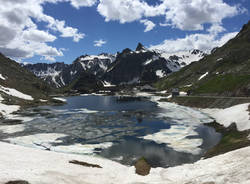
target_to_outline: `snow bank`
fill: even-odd
[[[237,127],[239,131],[242,131],[250,129],[250,117],[248,109],[249,103],[245,104],[242,104],[230,107],[231,108],[221,109],[202,109],[200,110],[208,114],[212,117],[219,123],[226,127],[227,127],[233,123],[236,123]]]
[[[136,175],[134,167],[128,167],[112,161],[91,156],[72,155],[39,150],[12,145],[0,142],[0,183],[4,183],[11,180],[26,180],[33,184],[49,184],[53,183],[68,184],[109,184],[113,183],[128,184],[180,184],[186,183],[199,184],[209,182],[219,184],[229,184],[250,183],[250,177],[249,173],[250,167],[250,147],[245,148],[222,155],[208,159],[199,161],[193,164],[187,164],[180,166],[166,169],[160,168],[151,169],[149,176],[142,176]],[[99,165],[103,167],[102,169],[85,167],[72,164],[68,164],[70,160],[77,160]]]
[[[28,95],[25,94],[20,92],[15,89],[4,87],[0,85],[0,91],[5,93],[11,96],[12,96],[26,100],[34,100],[32,96]]]

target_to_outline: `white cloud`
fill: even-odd
[[[146,27],[144,31],[145,32],[152,31],[150,30],[154,29],[155,25],[156,26],[152,21],[145,19],[141,20],[140,19],[140,23],[143,23]]]
[[[227,4],[221,0],[184,0],[186,1],[180,0],[164,0],[164,2],[163,2],[167,8],[166,15],[166,23],[170,23],[173,27],[176,27],[182,30],[203,30],[203,24],[206,23],[221,23],[222,20],[227,17],[231,17],[236,15],[236,14],[240,13],[238,7],[236,6],[231,6]]]
[[[94,41],[94,46],[98,47],[102,47],[103,45],[107,43],[107,41],[101,39],[99,40]]]
[[[56,38],[55,36],[50,34],[47,32],[41,30],[33,29],[27,29],[29,30],[24,30],[23,33],[23,37],[26,41],[43,42],[53,42]]]
[[[239,5],[231,6],[221,0],[161,0],[160,3],[154,6],[150,5],[144,0],[101,0],[97,8],[98,12],[104,17],[105,17],[105,21],[118,21],[121,23],[132,22],[138,20],[145,19],[145,17],[165,16],[165,23],[161,23],[160,26],[170,26],[175,27],[182,30],[202,30],[204,29],[203,25],[206,23],[213,24],[221,24],[222,20],[225,18],[234,16],[240,13],[246,13],[245,8],[243,8]]]
[[[230,33],[227,33],[223,36],[219,38],[218,37],[217,35],[209,33],[207,34],[192,34],[182,38],[166,40],[162,43],[158,45],[150,46],[150,49],[156,49],[163,50],[167,52],[172,53],[182,51],[186,51],[194,49],[197,49],[202,50],[207,52],[216,47],[219,47],[223,45],[228,41],[234,37],[235,37],[238,32],[234,32]]]
[[[69,0],[0,0],[0,23],[1,21],[0,30],[0,51],[7,56],[11,57],[15,57],[18,59],[31,57],[35,55],[39,55],[44,58],[50,60],[54,60],[54,57],[59,56],[63,56],[62,50],[56,48],[48,45],[48,42],[53,42],[58,38],[51,33],[60,33],[60,37],[66,37],[73,38],[73,41],[77,42],[81,40],[85,35],[79,32],[77,28],[74,28],[66,25],[65,21],[56,19],[51,16],[45,14],[43,10],[43,4],[48,2],[53,3],[65,2],[69,1]],[[71,3],[73,7],[91,6],[97,1],[93,0],[70,0]],[[47,24],[47,30],[42,30],[37,27],[36,22],[42,22]]]
[[[213,24],[208,30],[209,33],[217,35],[219,33],[226,31],[226,29],[220,25],[218,24]]]
[[[79,8],[84,6],[85,7],[90,7],[96,4],[97,0],[69,0],[71,1],[71,5],[78,9]]]
[[[136,20],[140,20],[143,17],[147,17],[160,15],[164,15],[165,7],[160,5],[155,6],[151,6],[146,3],[146,2],[139,0],[100,0],[100,2],[97,8],[98,12],[103,16],[105,17],[105,21],[109,21],[113,20],[113,21],[117,20],[121,23],[132,22]]]

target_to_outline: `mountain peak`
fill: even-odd
[[[139,42],[136,48],[136,52],[137,51],[145,50],[145,47]]]

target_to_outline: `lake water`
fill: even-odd
[[[217,144],[221,136],[211,128],[198,123],[192,124],[198,119],[189,114],[189,109],[182,109],[177,106],[170,106],[169,109],[163,108],[145,98],[131,98],[119,99],[113,96],[76,96],[67,98],[67,104],[60,106],[49,106],[29,109],[21,113],[22,116],[28,117],[32,117],[32,120],[25,120],[22,125],[16,125],[24,127],[20,131],[9,133],[0,130],[0,139],[9,142],[26,146],[44,148],[61,152],[80,154],[92,154],[114,160],[127,165],[132,165],[138,159],[142,157],[146,158],[153,167],[168,167],[193,162],[201,158],[205,151]]]

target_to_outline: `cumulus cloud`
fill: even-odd
[[[221,0],[204,0],[200,1],[196,0],[166,0],[163,2],[167,8],[166,15],[166,22],[171,24],[173,26],[178,28],[182,30],[203,30],[203,24],[206,23],[221,23],[222,20],[227,17],[231,17],[239,13],[239,8],[236,6],[231,6],[227,4]]]
[[[209,33],[205,34],[192,34],[187,36],[183,38],[174,39],[166,40],[162,43],[158,45],[150,46],[150,49],[156,49],[163,50],[167,52],[172,53],[181,51],[185,51],[189,50],[196,49],[202,50],[208,52],[212,49],[216,47],[219,47],[223,45],[228,41],[237,35],[238,32],[234,32],[230,33],[227,33],[223,36],[219,38],[218,37],[217,35]]]
[[[51,16],[45,14],[43,10],[43,4],[48,3],[70,2],[72,6],[78,8],[84,6],[91,6],[95,4],[97,0],[0,0],[0,23],[1,21],[0,30],[0,51],[7,56],[11,57],[15,57],[18,59],[31,57],[35,55],[39,55],[43,58],[53,61],[55,56],[63,56],[62,50],[48,45],[48,43],[56,40],[58,38],[51,33],[60,33],[60,37],[74,38],[73,39],[74,42],[78,42],[84,38],[85,34],[79,32],[77,28],[74,28],[66,25],[65,21],[56,19]],[[36,22],[43,22],[47,26],[47,30],[40,30],[36,24]]]
[[[101,0],[97,8],[98,12],[105,18],[105,21],[118,21],[121,23],[132,22],[138,20],[145,19],[145,17],[165,16],[165,23],[159,24],[162,26],[171,26],[183,30],[202,30],[204,29],[203,25],[206,23],[213,24],[221,24],[222,20],[225,18],[234,16],[240,13],[246,13],[245,9],[238,5],[232,6],[226,3],[221,0],[161,0],[159,4],[155,5],[155,6],[147,4],[145,0]]]
[[[94,41],[94,46],[97,47],[102,47],[105,43],[106,45],[107,41],[101,39],[99,40]]]
[[[143,17],[151,17],[160,15],[164,15],[165,7],[161,5],[151,6],[146,3],[146,2],[139,0],[100,0],[100,2],[97,8],[98,12],[104,17],[105,17],[105,21],[118,21],[121,23],[132,22],[136,20],[140,20]]]
[[[140,23],[143,23],[146,27],[144,31],[145,32],[152,31],[150,30],[154,29],[155,25],[156,26],[152,21],[145,19],[141,20],[140,19]]]

